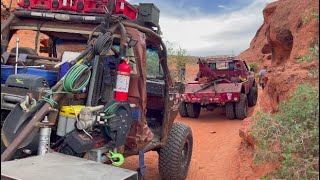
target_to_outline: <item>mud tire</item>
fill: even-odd
[[[235,107],[234,103],[226,103],[225,109],[226,111],[226,118],[227,118],[231,120],[235,119],[236,118],[235,111]]]
[[[188,172],[190,164],[192,154],[193,140],[192,131],[190,127],[185,124],[181,123],[174,123],[167,141],[166,145],[160,149],[159,158],[159,174],[163,180],[182,180],[186,179]]]
[[[183,102],[182,102],[179,107],[179,113],[181,117],[188,117],[187,107],[187,103]]]
[[[247,95],[243,94],[241,94],[240,99],[240,101],[236,103],[235,104],[235,112],[237,119],[238,119],[242,120],[248,116],[248,102]]]
[[[249,92],[248,97],[248,106],[251,107],[256,105],[258,96],[258,89],[256,85],[252,87]]]
[[[200,114],[201,109],[201,105],[198,103],[187,103],[186,107],[188,116],[192,118],[198,118]]]

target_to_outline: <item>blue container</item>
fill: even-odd
[[[8,65],[1,65],[1,84],[5,84],[6,80],[7,80],[8,76],[14,74],[14,66]],[[18,74],[21,74],[26,72],[26,69],[24,68],[18,68]]]
[[[61,78],[65,76],[64,75],[68,72],[69,68],[69,65],[71,65],[67,62],[63,63],[60,67],[60,70],[59,79],[63,79]]]
[[[141,116],[141,112],[139,108],[132,108],[132,117],[134,121],[139,121]]]
[[[57,82],[58,78],[58,72],[56,71],[46,70],[31,68],[27,68],[26,74],[29,74],[41,76],[45,77],[50,87],[54,86]]]

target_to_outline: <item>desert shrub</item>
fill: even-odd
[[[259,68],[257,64],[253,62],[254,63],[250,63],[247,65],[251,68],[249,69],[253,71],[253,72],[257,72]]]
[[[314,11],[312,12],[311,13],[312,17],[314,17],[319,23],[319,12]]]
[[[188,58],[187,54],[187,50],[180,47],[176,49],[172,48],[168,48],[168,64],[170,68],[171,66],[170,73],[170,74],[173,80],[176,81],[182,81],[185,79],[183,79],[184,77],[182,69],[185,69],[186,67],[187,62]],[[167,43],[169,43],[168,41]]]
[[[306,62],[310,62],[317,58],[319,58],[319,42],[317,42],[313,47],[309,49],[309,52],[299,59],[298,60],[299,63]]]
[[[252,133],[257,143],[255,155],[255,161],[256,165],[265,162],[281,162],[281,167],[277,171],[269,175],[268,177],[286,179],[319,179],[319,88],[307,84],[299,85],[296,91],[292,94],[291,98],[287,101],[280,103],[279,110],[276,114],[272,114],[263,112],[259,112],[254,118],[256,122],[252,127]]]

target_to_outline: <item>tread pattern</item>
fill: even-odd
[[[231,120],[235,119],[236,118],[235,113],[234,103],[226,103],[225,109],[226,111],[226,117]]]
[[[192,154],[193,139],[192,135],[192,131],[190,127],[182,123],[174,123],[171,130],[169,137],[165,146],[164,146],[160,149],[159,158],[159,172],[162,179],[167,180],[181,180],[186,179],[188,172]],[[181,154],[184,147],[185,143],[188,139],[189,141],[189,153],[187,159],[187,164],[184,169],[182,169],[181,164],[182,163],[181,158]]]
[[[256,85],[254,85],[250,90],[249,94],[248,95],[248,106],[251,107],[256,105],[258,96],[258,89]]]
[[[245,94],[241,94],[240,99],[240,101],[236,103],[235,104],[235,112],[237,119],[243,120],[243,119],[247,117],[248,111],[248,103],[247,96]]]
[[[201,109],[201,105],[198,103],[188,103],[186,106],[187,109],[187,113],[189,117],[194,118],[198,118],[200,114]]]
[[[179,113],[181,117],[188,117],[187,109],[186,104],[185,102],[182,102],[179,107]]]

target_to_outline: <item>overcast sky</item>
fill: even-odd
[[[256,32],[263,22],[262,9],[272,0],[129,0],[130,3],[137,4],[146,2],[149,3],[154,3],[160,10],[160,25],[162,29],[164,40],[173,43],[175,47],[181,46],[180,47],[187,50],[188,55],[201,56],[206,56],[232,54],[232,52],[237,55],[249,47],[250,42],[254,36]]]

